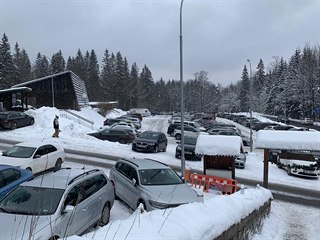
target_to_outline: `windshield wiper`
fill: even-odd
[[[154,174],[150,177],[150,181],[151,180],[159,174],[162,170],[161,169],[159,170]]]

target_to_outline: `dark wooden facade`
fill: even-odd
[[[44,77],[19,84],[13,86],[14,88],[19,87],[28,87],[32,89],[32,92],[29,93],[27,97],[28,104],[29,104],[37,108],[44,106],[53,107],[53,106],[59,109],[70,109],[79,110],[83,106],[89,106],[89,101],[84,81],[71,71],[63,72]]]

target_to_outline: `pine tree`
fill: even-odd
[[[138,107],[143,107],[147,108],[152,109],[154,100],[153,97],[154,96],[153,93],[154,84],[151,72],[147,66],[145,64],[144,66],[141,73],[140,74],[138,86]]]
[[[101,97],[100,88],[99,69],[99,67],[97,57],[94,50],[92,49],[90,53],[88,71],[88,77],[86,81],[86,85],[88,93],[88,98],[89,96],[90,101],[99,101]]]
[[[14,84],[16,84],[24,82],[32,79],[31,70],[31,63],[25,49],[22,49],[22,51],[20,51],[20,47],[19,47],[18,43],[16,43],[15,48],[15,52],[13,56],[13,60],[17,70],[17,79],[16,79]]]
[[[7,37],[5,33],[4,32],[0,45],[0,89],[3,89],[11,87],[16,82],[17,76],[17,70],[14,64],[13,58],[11,52],[10,45]]]
[[[242,74],[242,79],[240,85],[240,90],[238,98],[239,100],[240,106],[240,110],[246,112],[248,112],[250,109],[250,82],[247,69],[245,64]]]
[[[130,89],[129,94],[129,109],[132,108],[137,107],[138,97],[138,89],[139,75],[139,71],[138,67],[136,63],[133,63],[131,67],[130,76],[130,81],[128,85],[130,86],[129,89]]]
[[[51,72],[49,64],[47,57],[43,55],[42,56],[40,52],[37,55],[36,62],[33,69],[33,76],[35,79],[40,78],[47,76],[51,74]]]
[[[51,58],[51,72],[54,73],[59,73],[65,71],[65,61],[62,54],[61,50],[58,51],[60,52],[53,54],[53,56]]]

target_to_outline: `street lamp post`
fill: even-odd
[[[252,152],[253,139],[252,138],[252,82],[251,84],[252,78],[252,71],[250,59],[247,59],[248,63],[249,63],[250,71],[250,78],[249,76],[250,80],[249,93],[250,96],[249,103],[250,121],[250,152]]]
[[[183,38],[182,31],[182,13],[183,1],[185,0],[181,0],[180,11],[180,84],[181,104],[180,108],[181,112],[181,137],[180,141],[181,147],[181,177],[184,178],[185,176],[185,156],[184,151],[185,153],[184,144],[184,96],[183,87],[184,89],[183,82],[183,46],[182,42]]]

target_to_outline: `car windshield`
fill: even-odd
[[[141,138],[150,139],[157,139],[159,134],[155,132],[145,132],[141,133],[139,137]]]
[[[51,215],[55,212],[57,208],[64,191],[63,189],[57,189],[38,187],[20,186],[4,198],[0,203],[0,211],[13,214],[36,215]]]
[[[142,185],[167,185],[182,184],[183,182],[180,177],[176,174],[176,172],[171,169],[146,169],[142,170],[139,170],[140,176],[140,181]]]
[[[32,147],[17,146],[13,146],[6,151],[1,154],[4,156],[10,157],[23,158],[30,158],[33,154],[35,152],[36,148]]]

